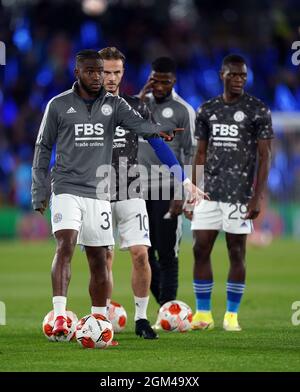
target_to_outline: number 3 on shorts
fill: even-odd
[[[109,212],[102,212],[101,215],[103,218],[103,224],[100,225],[100,227],[104,230],[108,230],[110,228],[111,224],[110,220],[111,218],[111,212],[107,213]]]

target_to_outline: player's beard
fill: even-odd
[[[171,91],[160,95],[158,96],[154,94],[156,93],[153,93],[153,95],[155,99],[156,102],[159,103],[163,102],[166,99],[171,95],[172,91],[171,89]]]
[[[92,96],[96,96],[98,95],[100,90],[102,86],[102,84],[100,81],[100,88],[97,90],[91,89],[88,85],[84,83],[82,79],[79,79],[80,85],[83,90],[87,93]]]
[[[106,91],[112,94],[118,94],[119,90],[120,82],[119,84],[109,85],[106,86],[108,87],[105,87]]]

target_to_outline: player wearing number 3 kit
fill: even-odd
[[[108,193],[104,191],[105,185],[99,173],[111,165],[114,134],[115,129],[119,126],[141,135],[155,135],[163,131],[172,131],[171,127],[164,127],[153,124],[143,119],[123,98],[107,93],[102,86],[103,82],[103,62],[99,54],[93,50],[85,50],[77,54],[75,74],[77,80],[71,89],[51,99],[46,108],[37,139],[32,170],[32,201],[34,209],[44,213],[47,199],[47,174],[53,145],[56,144],[56,162],[51,174],[52,183],[51,216],[52,229],[56,242],[56,251],[52,266],[53,308],[55,320],[53,330],[53,335],[63,335],[68,333],[66,314],[67,291],[71,276],[71,260],[77,242],[85,247],[91,275],[89,288],[92,304],[91,313],[106,314],[106,302],[109,285],[106,261],[106,248],[114,243],[111,222],[111,210]]]
[[[196,184],[198,180],[197,175],[200,165],[204,165],[204,191],[209,194],[210,200],[204,200],[194,209],[193,213],[186,212],[186,216],[192,219],[192,227],[194,238],[194,291],[196,299],[196,312],[193,318],[192,329],[212,329],[214,325],[211,309],[210,299],[213,286],[213,276],[211,266],[210,255],[219,231],[223,230],[226,234],[226,241],[230,262],[230,267],[227,284],[227,307],[223,324],[224,329],[228,331],[240,331],[237,315],[245,284],[245,258],[246,238],[252,229],[252,219],[256,218],[260,211],[260,204],[268,176],[271,153],[271,139],[273,135],[270,112],[266,106],[258,99],[243,92],[247,77],[247,69],[244,59],[237,55],[230,55],[224,58],[220,75],[224,85],[224,94],[203,104],[197,115],[195,136],[198,140],[198,146],[193,168],[193,180]],[[257,155],[258,161],[255,188],[254,179]]]

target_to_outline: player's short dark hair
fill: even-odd
[[[124,54],[118,49],[115,47],[107,47],[102,49],[98,52],[102,59],[105,60],[122,60],[124,66],[126,59],[126,58]]]
[[[90,59],[94,59],[101,60],[101,58],[99,54],[96,50],[88,49],[86,49],[81,51],[76,54],[76,66],[80,63],[81,63],[85,60]]]
[[[174,60],[172,58],[168,57],[159,57],[152,62],[152,70],[156,72],[163,73],[171,73],[175,74],[176,72],[176,64]]]
[[[244,58],[240,55],[236,54],[230,54],[226,56],[225,56],[222,62],[222,68],[230,64],[246,64],[246,62]]]

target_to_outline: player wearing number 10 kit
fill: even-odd
[[[271,139],[273,135],[270,112],[266,106],[258,99],[244,92],[247,75],[247,69],[244,59],[237,55],[230,55],[224,58],[220,75],[224,85],[224,93],[203,104],[197,115],[195,136],[198,141],[198,146],[193,168],[193,181],[197,182],[196,166],[204,165],[204,191],[209,194],[210,200],[203,200],[187,217],[193,216],[192,227],[194,238],[194,289],[196,300],[196,312],[193,318],[192,325],[193,329],[211,329],[214,325],[211,310],[210,300],[213,284],[213,278],[210,259],[210,255],[219,231],[225,231],[227,247],[230,261],[230,267],[227,284],[227,307],[223,324],[224,329],[228,331],[241,331],[238,321],[237,314],[245,285],[245,256],[246,238],[252,229],[252,219],[256,218],[260,211],[260,203],[267,180],[270,162],[271,148]],[[254,180],[257,154],[258,164],[255,185]]]
[[[111,181],[111,199],[112,217],[114,228],[118,231],[120,239],[120,249],[130,251],[132,262],[132,287],[134,295],[135,309],[135,331],[137,335],[147,339],[156,339],[157,335],[151,327],[147,317],[147,311],[151,278],[151,271],[148,259],[148,247],[150,246],[148,216],[145,201],[141,198],[140,177],[138,162],[138,137],[132,134],[124,127],[116,127],[113,145],[113,158],[112,163],[115,174],[115,179]],[[111,94],[118,95],[125,68],[125,57],[116,47],[107,47],[99,51],[104,64],[104,87]],[[159,138],[147,137],[147,141],[161,162],[170,168],[176,165],[180,168],[178,175],[185,188],[193,186],[190,180],[186,179],[175,156],[170,148]],[[138,98],[122,94],[123,98],[138,112],[146,119],[150,114],[145,104]],[[109,277],[108,303],[110,302],[113,286],[113,280],[112,267],[114,254],[113,249],[107,249],[107,262]]]

